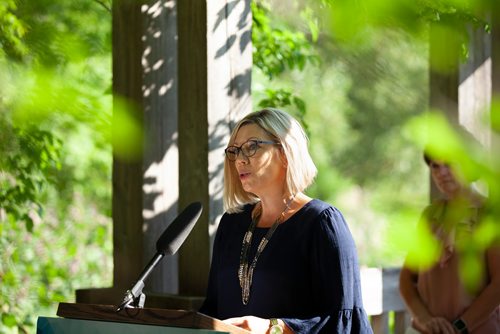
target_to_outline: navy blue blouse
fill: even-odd
[[[356,247],[347,225],[339,210],[324,202],[314,199],[308,203],[291,217],[279,225],[260,257],[254,270],[248,305],[242,303],[241,289],[237,274],[243,237],[251,221],[251,212],[254,205],[247,205],[242,212],[233,214],[223,214],[215,239],[206,299],[199,312],[221,319],[251,315],[264,318],[280,318],[296,333],[373,333],[362,305],[361,289]],[[247,259],[251,262],[255,254],[258,244],[269,229],[256,227]]]

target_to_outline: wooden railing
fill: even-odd
[[[361,271],[361,280],[364,306],[366,311],[370,317],[370,320],[374,334],[385,334],[390,333],[399,334],[403,334],[410,323],[410,317],[399,294],[399,276],[400,268],[363,268]]]

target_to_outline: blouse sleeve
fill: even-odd
[[[341,213],[336,208],[330,207],[322,212],[312,234],[310,250],[311,273],[313,289],[312,297],[313,305],[318,305],[319,314],[313,318],[305,319],[286,318],[282,320],[296,333],[373,333],[362,303],[361,288],[357,252],[353,238]]]

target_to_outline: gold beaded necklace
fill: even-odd
[[[282,222],[286,212],[290,207],[290,206],[295,196],[294,194],[286,204],[284,209],[275,221],[264,237],[261,240],[258,246],[257,251],[250,266],[247,259],[250,246],[255,228],[260,217],[260,213],[252,217],[252,221],[247,231],[244,236],[240,256],[240,263],[238,272],[238,276],[242,293],[242,303],[247,306],[250,294],[250,289],[252,284],[253,272],[256,266],[258,258],[266,246],[280,223]]]

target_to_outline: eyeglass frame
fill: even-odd
[[[229,161],[233,162],[237,160],[239,155],[241,153],[243,157],[247,158],[247,159],[255,155],[259,148],[261,148],[260,144],[266,144],[281,145],[281,143],[274,141],[269,140],[253,139],[249,139],[243,143],[239,146],[232,145],[227,147],[224,151],[225,156]],[[256,147],[255,152],[250,155],[245,154],[242,149],[243,146],[250,142],[255,142],[257,145],[257,149]],[[237,150],[234,160],[229,157],[227,151],[232,148],[236,148]]]

